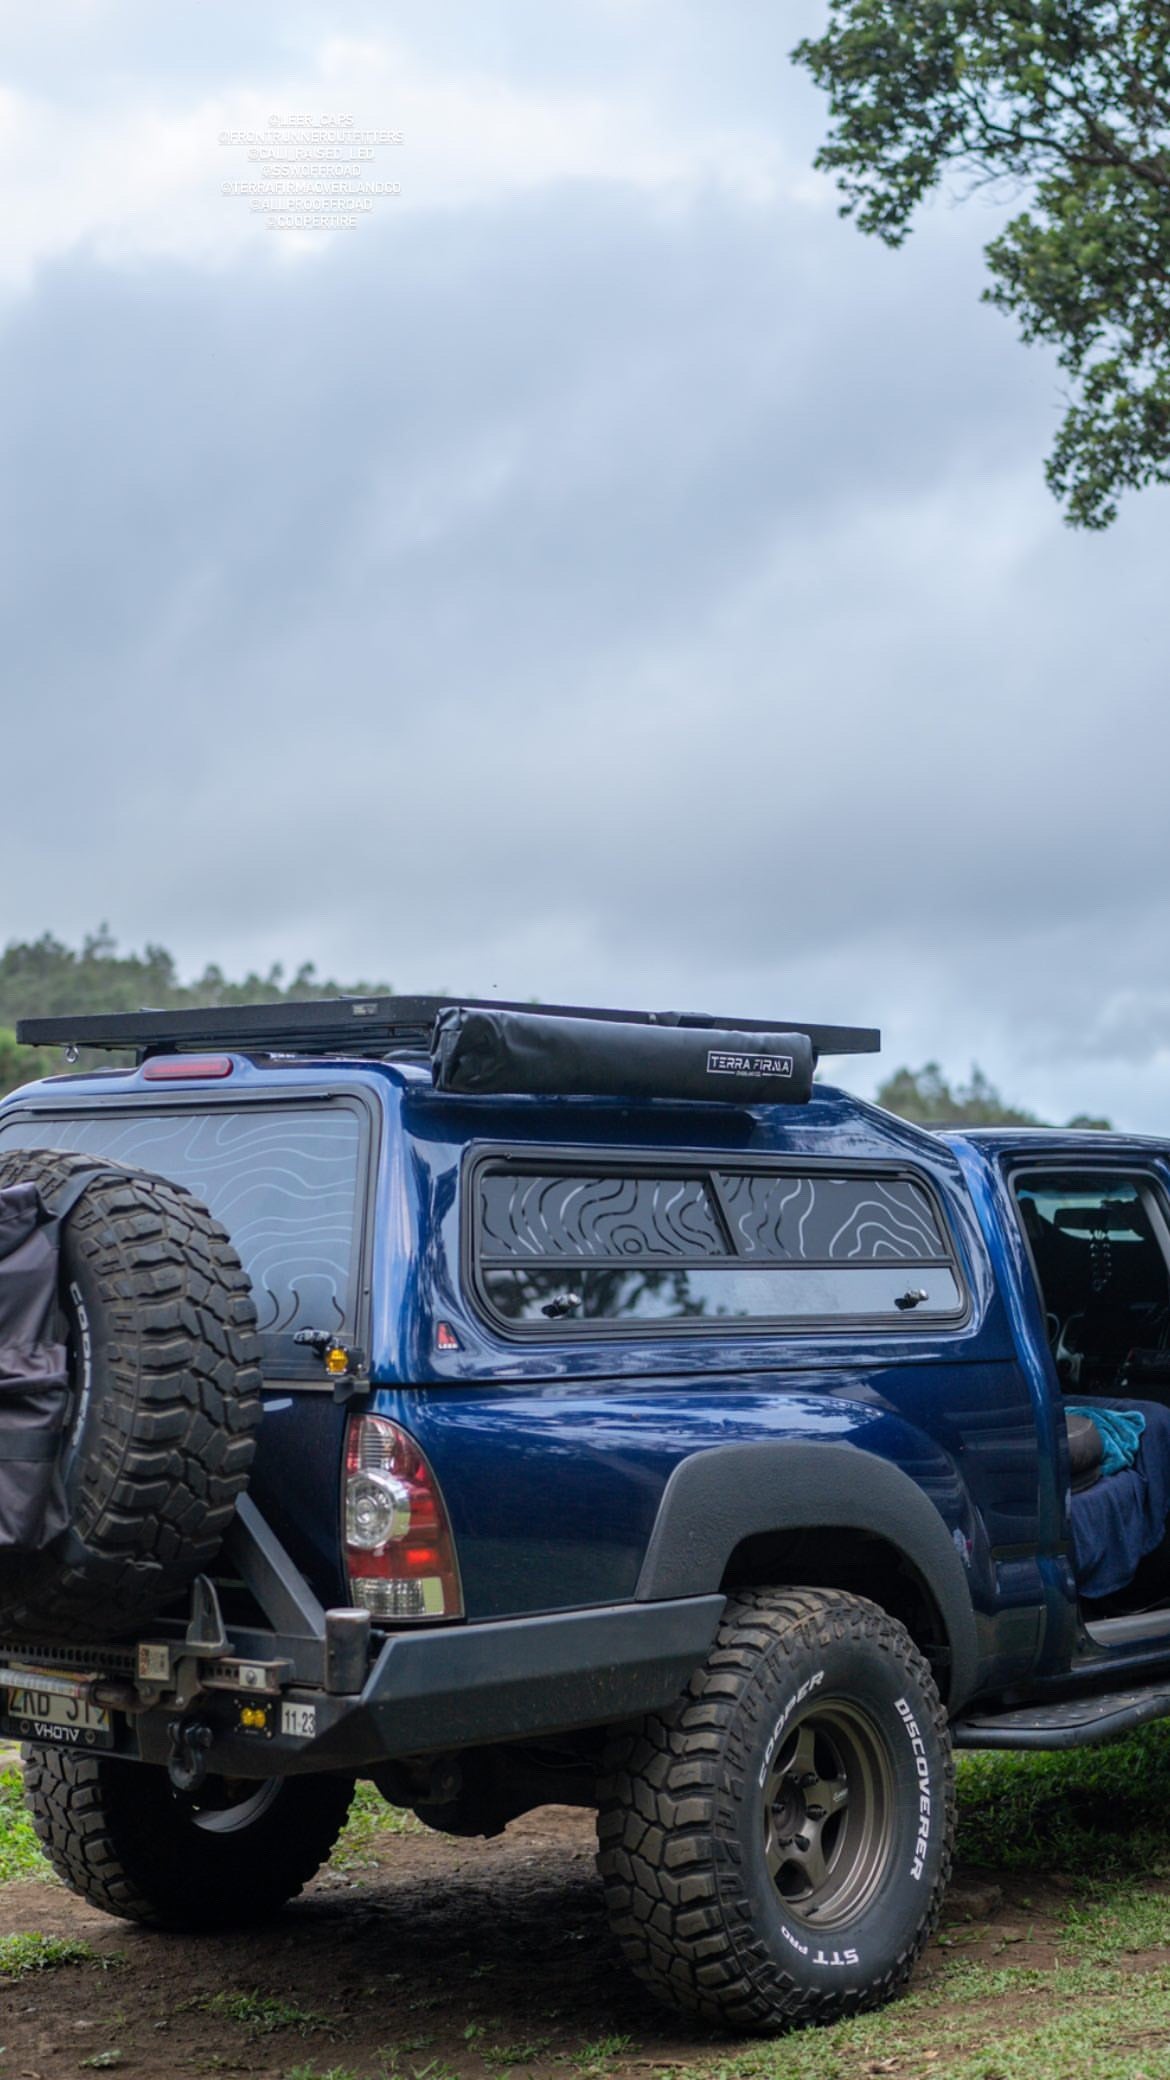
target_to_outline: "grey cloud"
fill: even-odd
[[[8,900],[9,932],[81,931],[105,915],[124,936],[170,941],[189,962],[317,958],[333,972],[385,972],[397,982],[883,1021],[895,1055],[983,1064],[1038,1109],[1112,1108],[1168,1123],[1164,642],[1150,612],[1166,561],[1169,507],[1153,494],[1100,543],[1069,536],[1039,482],[1055,404],[1052,370],[976,304],[985,214],[936,211],[903,255],[874,251],[826,211],[702,198],[688,208],[580,184],[440,219],[401,209],[305,267],[115,272],[75,257],[9,309],[0,337],[1,394],[22,404],[4,428],[0,596],[6,633],[9,836],[40,862],[34,881]]]

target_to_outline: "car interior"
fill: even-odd
[[[1141,1415],[1143,1425],[1130,1465],[1111,1471],[1099,1462],[1088,1467],[1074,1446],[1071,1515],[1073,1556],[1086,1617],[1109,1618],[1170,1607],[1170,1226],[1152,1179],[1094,1169],[1077,1172],[1027,1171],[1015,1178],[1016,1198],[1044,1309],[1049,1348],[1061,1392],[1068,1407]],[[1094,1427],[1082,1418],[1068,1417],[1071,1447],[1078,1423],[1082,1432]]]

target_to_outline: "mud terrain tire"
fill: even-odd
[[[45,1854],[64,1883],[95,1907],[126,1920],[164,1928],[197,1930],[244,1925],[273,1913],[301,1890],[328,1856],[344,1824],[353,1794],[353,1780],[329,1774],[232,1783],[210,1776],[196,1794],[176,1793],[162,1768],[30,1746],[25,1749],[25,1799]]]
[[[716,1644],[677,1705],[612,1738],[600,1789],[599,1860],[613,1930],[631,1966],[650,1991],[683,2011],[736,2030],[775,2031],[793,2023],[831,2021],[876,2005],[900,1991],[936,1922],[952,1859],[954,1779],[946,1717],[927,1664],[903,1627],[875,1604],[829,1589],[740,1591],[728,1604]]]
[[[0,1158],[0,1188],[32,1181],[49,1203],[57,1190],[88,1168],[92,1178],[61,1229],[61,1307],[67,1327],[72,1393],[59,1457],[69,1514],[68,1527],[37,1553],[0,1552],[0,1636],[115,1636],[159,1609],[213,1562],[250,1472],[261,1409],[256,1315],[248,1281],[225,1232],[196,1198],[176,1184],[122,1166],[57,1152],[13,1151]]]

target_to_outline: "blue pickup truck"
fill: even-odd
[[[0,1106],[0,1192],[35,1192],[60,1248],[60,1332],[68,1357],[44,1534],[0,1555],[0,1726],[27,1743],[27,1795],[45,1849],[64,1880],[104,1910],[161,1926],[218,1926],[279,1907],[328,1855],[359,1777],[439,1830],[488,1835],[542,1802],[597,1808],[600,1868],[617,1945],[654,1995],[730,2028],[763,2030],[855,2012],[900,1990],[936,1921],[952,1858],[955,1746],[1051,1748],[1104,1739],[1170,1707],[1170,1144],[1095,1132],[924,1130],[812,1078],[816,1059],[875,1048],[877,1035],[853,1029],[381,998],[28,1022],[21,1038],[127,1055],[25,1087]],[[1114,1471],[1093,1408],[1140,1418]],[[1086,1411],[1096,1450],[1070,1452],[1071,1405]]]

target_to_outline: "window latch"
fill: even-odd
[[[581,1304],[581,1294],[570,1291],[566,1291],[556,1295],[542,1306],[541,1311],[546,1318],[557,1319],[571,1315]]]
[[[919,1288],[908,1288],[904,1293],[895,1299],[895,1306],[901,1311],[910,1311],[922,1303],[927,1301],[929,1296],[926,1290]]]

